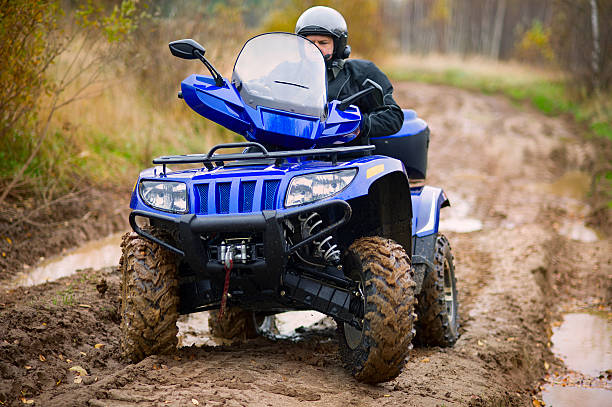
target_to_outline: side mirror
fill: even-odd
[[[192,39],[185,39],[174,41],[169,43],[169,47],[172,55],[184,59],[197,59],[201,60],[210,72],[215,81],[216,86],[220,87],[224,86],[224,80],[220,74],[204,56],[205,52],[205,48]]]
[[[205,54],[205,48],[198,43],[192,39],[185,39],[174,41],[169,43],[169,47],[172,54],[173,55],[179,58],[186,59],[198,59]],[[197,55],[198,52],[201,55]]]
[[[340,110],[345,110],[354,102],[367,96],[371,97],[371,103],[376,107],[384,105],[383,94],[382,88],[379,84],[375,82],[370,79],[366,79],[361,86],[367,87],[365,89],[357,93],[350,96],[339,103],[338,108]]]

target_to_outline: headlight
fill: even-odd
[[[285,203],[286,207],[304,204],[320,200],[336,194],[349,185],[356,175],[357,171],[356,168],[330,172],[316,173],[293,177],[288,188]]]
[[[154,208],[165,211],[183,213],[187,211],[187,195],[186,184],[181,182],[157,181],[141,181],[140,186],[140,196],[146,204]]]

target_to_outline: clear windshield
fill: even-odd
[[[302,37],[287,33],[268,33],[250,39],[244,46],[236,61],[232,78],[232,82],[239,91],[244,102],[254,108],[261,106],[313,116],[323,119],[325,115],[325,108],[327,100],[327,93],[324,58],[318,48],[311,42]]]

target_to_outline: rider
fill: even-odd
[[[328,101],[335,100],[341,100],[364,89],[364,81],[369,78],[381,86],[384,94],[382,106],[374,104],[372,98],[362,98],[353,103],[360,108],[362,116],[358,137],[348,145],[369,144],[369,138],[391,135],[399,131],[403,123],[403,114],[401,109],[394,100],[392,96],[393,88],[388,78],[375,64],[370,61],[354,59],[347,60],[351,49],[347,44],[348,32],[346,23],[342,15],[334,9],[323,6],[315,6],[304,11],[296,23],[295,33],[305,37],[314,42],[323,54],[326,62],[328,83]]]

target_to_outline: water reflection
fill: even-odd
[[[55,257],[45,260],[39,264],[32,270],[27,270],[18,275],[14,281],[14,285],[29,286],[40,284],[73,274],[78,270],[88,268],[98,269],[118,265],[121,254],[121,247],[120,249],[121,237],[124,232],[109,235],[105,238],[87,243],[82,246]]]
[[[562,358],[567,368],[592,376],[596,376],[608,369],[612,368],[612,322],[604,316],[587,313],[575,313],[565,315],[564,320],[560,327],[553,329],[553,335],[551,340],[553,344],[552,350],[558,357]]]
[[[602,313],[572,313],[564,316],[564,321],[559,327],[553,328],[552,349],[555,355],[563,361],[568,369],[567,373],[560,376],[556,373],[542,389],[542,398],[547,406],[564,407],[582,406],[586,407],[597,406],[612,406],[612,382],[609,375],[612,370],[612,314]]]

